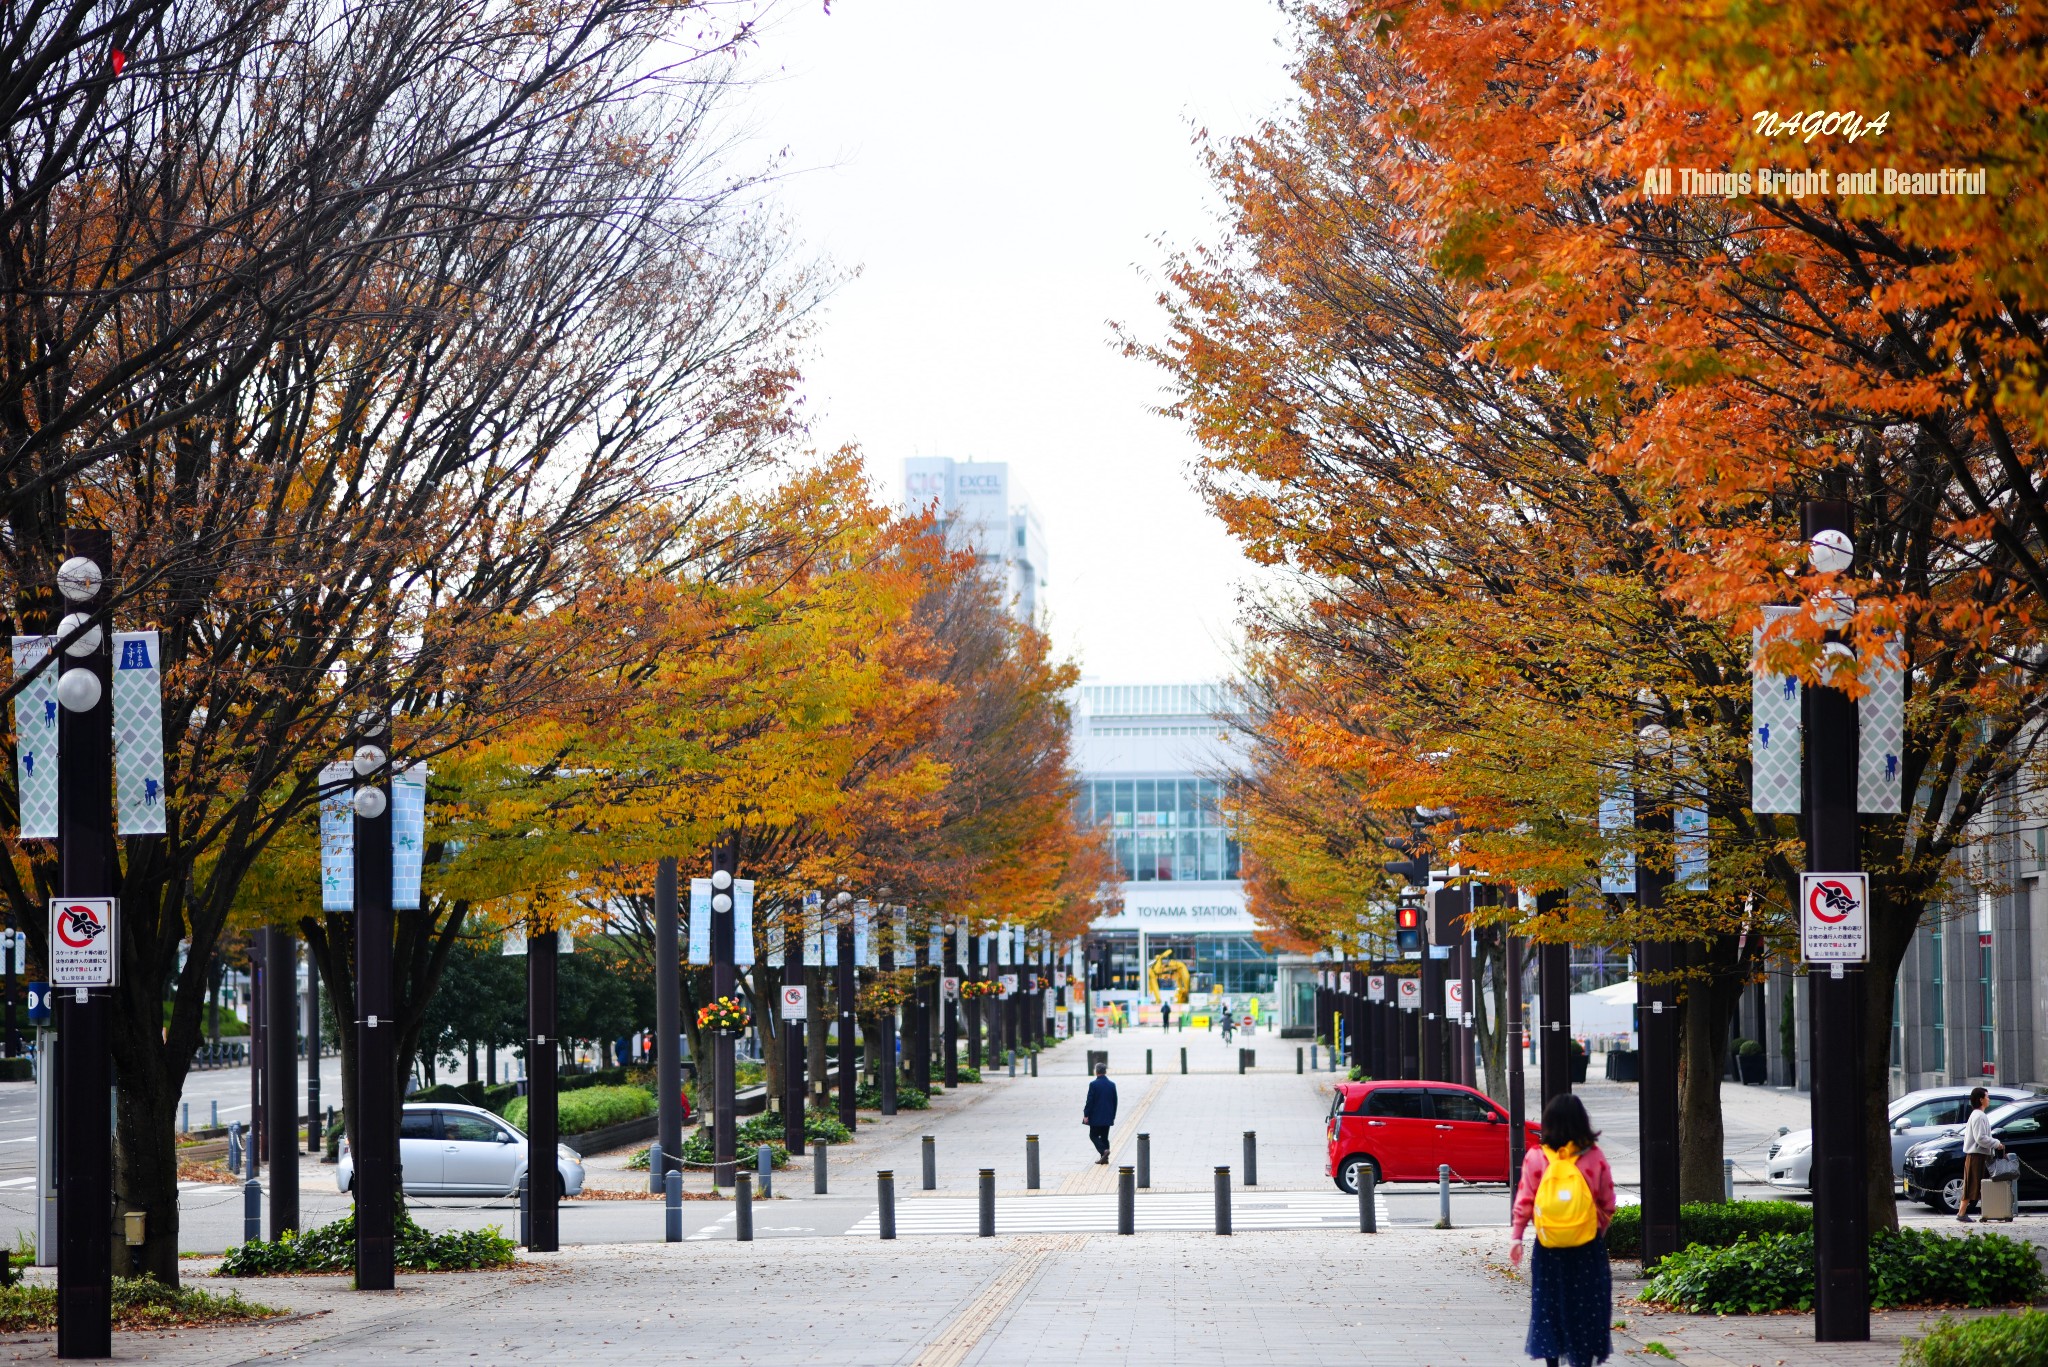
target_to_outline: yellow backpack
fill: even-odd
[[[1598,1234],[1598,1216],[1589,1185],[1575,1160],[1575,1146],[1568,1144],[1561,1150],[1543,1148],[1548,1164],[1539,1184],[1535,1199],[1533,1222],[1539,1244],[1553,1248],[1577,1247],[1591,1242]]]

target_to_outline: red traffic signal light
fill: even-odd
[[[1397,920],[1396,924],[1398,930],[1418,930],[1420,926],[1421,912],[1420,908],[1409,906],[1402,906],[1397,909]]]

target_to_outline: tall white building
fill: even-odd
[[[1276,953],[1258,944],[1240,876],[1238,846],[1223,824],[1230,778],[1242,765],[1228,690],[1217,684],[1082,685],[1074,699],[1075,757],[1082,780],[1077,817],[1083,824],[1107,827],[1122,871],[1122,911],[1097,920],[1089,931],[1090,949],[1106,948],[1110,973],[1107,998],[1149,1004],[1145,967],[1164,951],[1189,967],[1198,1011],[1215,988],[1230,997],[1241,1013],[1252,996],[1260,997],[1264,1019],[1294,1030],[1313,1026],[1313,967],[1305,956]]]
[[[973,549],[984,569],[1003,586],[1018,619],[1038,622],[1046,576],[1046,552],[1042,525],[1020,489],[1014,485],[1006,462],[957,461],[943,457],[917,457],[904,462],[904,510],[913,516],[934,510],[955,549]]]

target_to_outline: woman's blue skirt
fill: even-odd
[[[1591,1367],[1611,1355],[1611,1271],[1603,1233],[1587,1244],[1569,1248],[1552,1248],[1535,1243],[1531,1255],[1532,1300],[1526,1351],[1531,1358],[1554,1358],[1573,1367]]]

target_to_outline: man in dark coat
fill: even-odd
[[[1084,1121],[1089,1127],[1091,1141],[1099,1152],[1098,1165],[1109,1164],[1109,1135],[1115,1120],[1117,1108],[1117,1088],[1106,1076],[1106,1065],[1098,1063],[1095,1069],[1096,1076],[1090,1085],[1084,1109]]]

